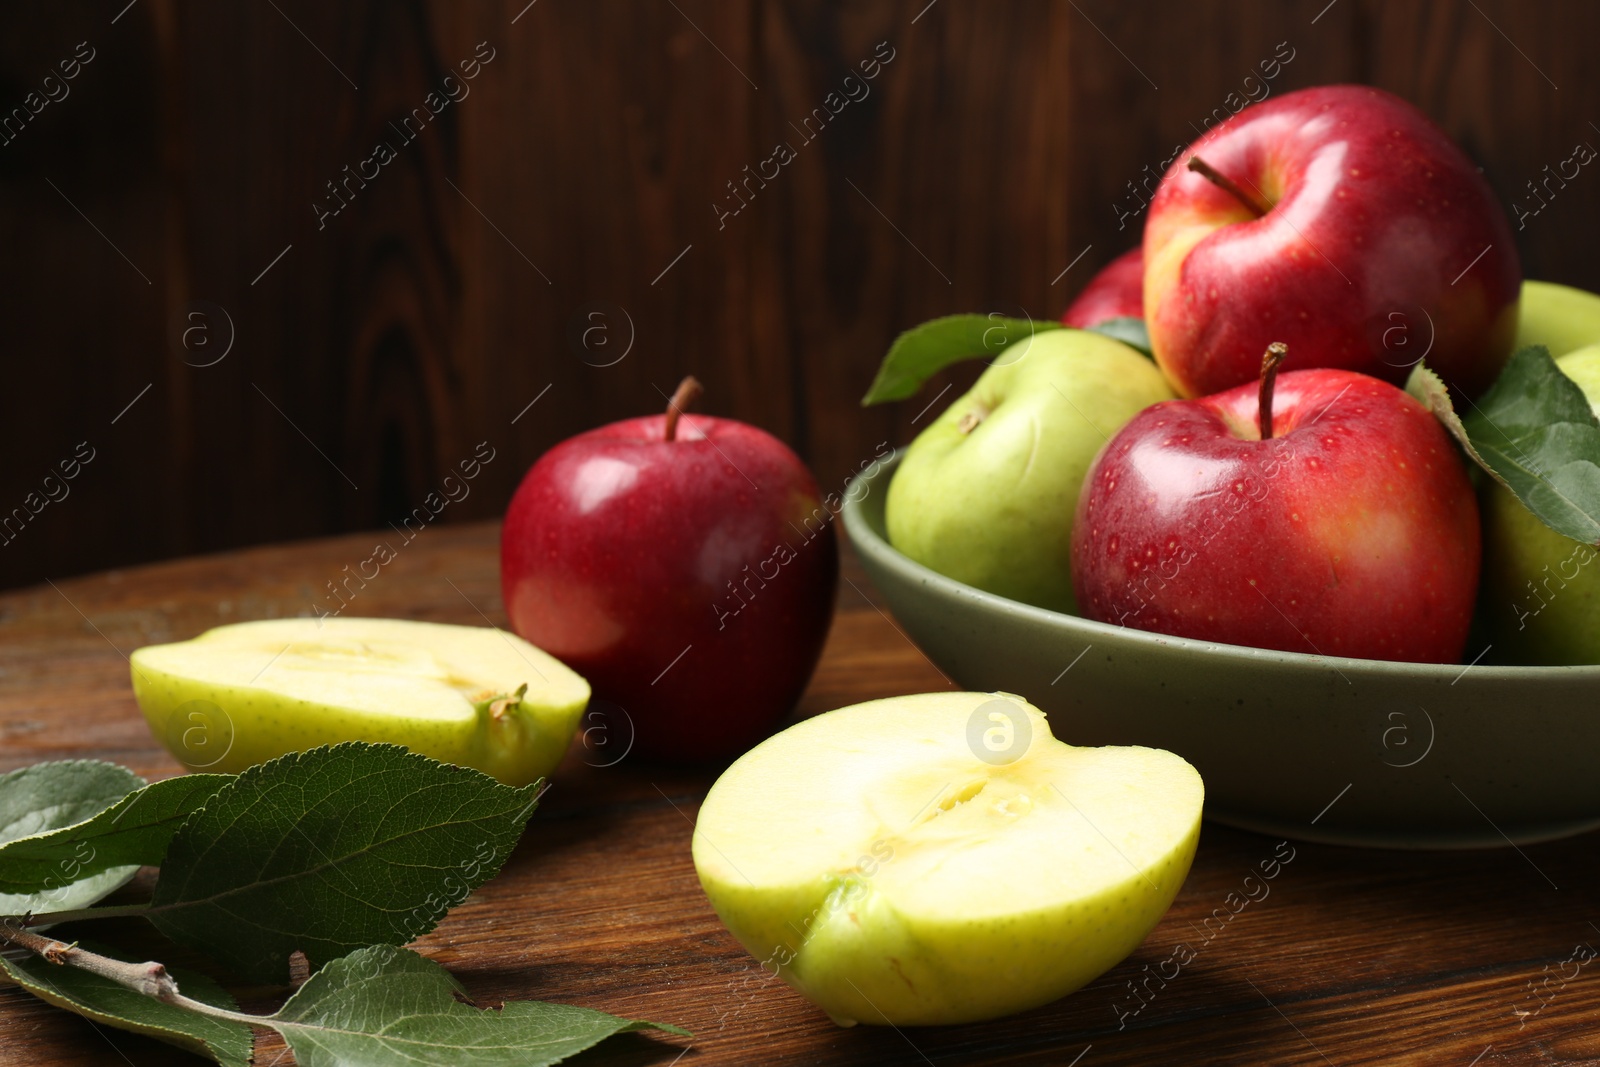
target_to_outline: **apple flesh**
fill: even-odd
[[[1211,394],[1255,379],[1260,351],[1269,339],[1288,343],[1286,370],[1329,366],[1359,371],[1399,383],[1421,353],[1452,389],[1471,398],[1490,386],[1509,354],[1517,326],[1520,264],[1505,213],[1473,163],[1415,107],[1388,93],[1362,86],[1328,86],[1284,94],[1246,108],[1201,138],[1169,168],[1152,200],[1144,236],[1144,303],[1154,355],[1181,395]]]
[[[1520,317],[1515,348],[1541,344],[1557,359],[1580,348],[1600,343],[1600,296],[1580,289],[1553,283],[1528,280],[1523,283]]]
[[[727,760],[770,733],[793,709],[815,666],[832,619],[839,561],[832,518],[807,467],[784,444],[755,426],[727,419],[681,413],[699,386],[688,379],[666,414],[625,420],[572,437],[546,452],[530,469],[510,504],[501,535],[502,590],[515,631],[568,663],[594,684],[596,700],[621,708],[606,725],[615,742],[650,760],[700,763]]]
[[[1197,845],[1203,800],[1202,779],[1186,761],[1166,751],[1134,747],[1081,748],[1054,740],[1042,712],[1005,694],[937,693],[888,698],[824,713],[765,741],[732,765],[714,784],[699,813],[692,851],[701,884],[718,915],[749,953],[843,1025],[862,1022],[900,1026],[970,1022],[1027,1010],[1079,988],[1126,957],[1153,929],[1183,884]]]
[[[910,446],[892,479],[885,504],[886,532],[892,547],[930,569],[985,591],[1049,609],[1071,612],[1075,607],[1070,566],[1071,526],[1085,472],[1104,441],[1143,408],[1174,396],[1159,370],[1149,360],[1122,343],[1092,332],[1063,328],[1040,333],[1007,349],[966,394],[952,403]]]
[[[1596,547],[1571,539],[1548,527],[1498,482],[1489,482],[1484,496],[1484,612],[1498,656],[1509,662],[1550,665],[1600,663],[1600,564]],[[1556,362],[1559,368],[1581,387],[1596,415],[1600,417],[1600,343],[1573,350]]]
[[[1114,318],[1143,318],[1143,248],[1136,247],[1114,259],[1093,278],[1063,313],[1061,321],[1070,328],[1089,329]]]
[[[1331,368],[1268,376],[1267,403],[1255,385],[1205,398],[1159,404],[1137,415],[1102,451],[1086,481],[1074,529],[1073,561],[1079,607],[1089,618],[1181,637],[1324,655],[1426,662],[1459,662],[1471,620],[1480,560],[1478,513],[1468,475],[1449,435],[1421,403],[1384,381]],[[1271,425],[1263,440],[1261,411],[1271,411]]]
[[[256,621],[217,627],[187,641],[139,648],[130,656],[134,695],[154,735],[189,769],[233,773],[284,754],[346,741],[390,742],[442,761],[480,770],[516,787],[550,774],[565,753],[589,699],[588,683],[560,662],[523,640],[495,629],[387,619],[339,617]]]

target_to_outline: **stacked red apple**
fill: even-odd
[[[1144,409],[1106,444],[1085,479],[1072,532],[1071,561],[1079,611],[1094,619],[1175,635],[1267,648],[1390,660],[1449,661],[1461,659],[1477,590],[1480,549],[1477,506],[1463,460],[1436,417],[1397,386],[1422,354],[1458,396],[1473,397],[1490,385],[1510,352],[1517,325],[1520,267],[1505,215],[1476,168],[1447,137],[1410,104],[1366,86],[1332,86],[1291,93],[1249,108],[1196,142],[1167,172],[1151,203],[1142,247],[1113,263],[1063,316],[1072,325],[1142,312],[1156,361],[1182,399]],[[1396,329],[1413,341],[1408,358],[1397,358]]]

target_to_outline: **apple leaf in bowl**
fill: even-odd
[[[924,322],[901,333],[892,344],[861,404],[869,406],[910,397],[933,375],[956,363],[979,357],[997,358],[1011,345],[1030,340],[1039,333],[1065,328],[1062,322],[1002,316],[996,313],[982,314],[972,313],[949,315]],[[1151,354],[1150,338],[1144,320],[1121,315],[1086,328],[1119,341],[1147,356]]]
[[[1439,375],[1419,363],[1407,384],[1407,390],[1423,402],[1458,439],[1472,459],[1553,530],[1583,543],[1600,543],[1600,425],[1582,388],[1559,367],[1544,346],[1528,346],[1516,352],[1493,385],[1464,416],[1458,415]]]
[[[866,406],[907,398],[915,393],[930,376],[955,363],[980,356],[999,356],[1008,345],[1030,338],[1039,332],[1063,328],[1059,322],[1011,318],[993,314],[957,314],[930,320],[901,333],[892,344],[862,402]]]

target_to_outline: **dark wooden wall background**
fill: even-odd
[[[0,586],[235,545],[378,527],[415,507],[484,439],[497,456],[440,521],[497,516],[529,463],[555,441],[606,420],[659,409],[679,376],[692,371],[708,385],[703,408],[757,422],[792,444],[833,490],[885,440],[905,442],[930,391],[893,411],[856,406],[891,336],[919,320],[960,309],[1054,315],[1095,269],[1137,239],[1115,214],[1127,182],[1160,163],[1284,41],[1295,51],[1273,91],[1347,79],[1383,86],[1421,105],[1477,158],[1508,209],[1527,181],[1600,135],[1600,80],[1592,70],[1600,7],[1582,2],[1321,0],[773,2],[748,0],[509,0],[485,3],[113,0],[9,8],[0,40],[0,108],[14,108],[84,41],[96,58],[0,152],[0,516],[17,507],[82,440],[96,453],[60,499],[0,548]],[[1527,274],[1600,289],[1600,173],[1584,172],[1518,235]],[[495,51],[469,88],[320,230],[312,205],[456,67],[482,41]],[[894,51],[862,102],[852,103],[809,145],[792,128],[885,40]],[[798,156],[722,229],[711,205],[783,140]]]

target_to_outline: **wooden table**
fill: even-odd
[[[1274,840],[1207,823],[1192,874],[1162,924],[1132,957],[1085,989],[1043,1009],[999,1022],[945,1029],[837,1028],[787,986],[770,980],[723,929],[700,892],[690,860],[691,822],[712,778],[622,762],[609,768],[576,747],[507,867],[416,947],[451,968],[482,1004],[509,998],[549,999],[684,1025],[697,1034],[692,1042],[626,1035],[570,1062],[593,1064],[1075,1064],[1079,1067],[1182,1064],[1600,1064],[1600,966],[1565,962],[1600,944],[1596,835],[1521,850],[1411,854],[1298,844],[1265,897],[1232,911],[1245,876],[1279,850]],[[149,777],[181,769],[150,737],[131,697],[125,654],[141,644],[186,638],[214,624],[304,612],[340,569],[369,555],[372,538],[360,535],[225,554],[50,584],[0,597],[0,771],[47,759],[90,757],[121,762]],[[349,612],[467,623],[504,622],[498,590],[497,527],[431,528],[363,590]],[[847,556],[837,619],[801,715],[867,699],[950,685],[869,598],[873,587]],[[0,989],[0,1065],[199,1063],[154,1041],[92,1026],[12,988]],[[1196,955],[1170,983],[1156,977],[1180,944]],[[258,1064],[287,1063],[276,1040],[261,1039]],[[135,922],[126,932],[177,960]],[[1217,908],[1232,917],[1202,926]],[[1140,1000],[1129,986],[1149,976]]]

